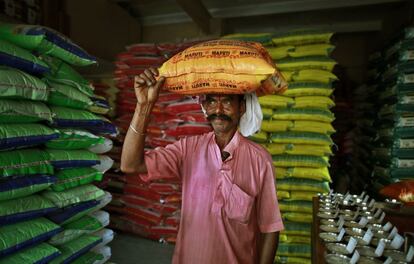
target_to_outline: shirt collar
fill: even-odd
[[[224,151],[229,153],[230,155],[227,159],[227,160],[231,159],[235,150],[238,146],[240,142],[240,138],[241,136],[239,131],[236,131],[231,140],[226,146],[223,150]],[[213,143],[218,147],[217,142],[216,144],[215,136],[214,132],[211,132],[212,134]]]

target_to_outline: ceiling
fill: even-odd
[[[259,32],[273,30],[281,28],[289,30],[293,27],[302,27],[310,23],[314,29],[316,24],[337,31],[355,31],[378,30],[389,11],[407,4],[410,0],[111,0],[127,10],[129,14],[138,20],[142,26],[166,25],[170,24],[192,22],[196,24],[201,30],[207,34],[211,32],[212,21],[219,21],[225,25],[226,33],[249,31]],[[260,18],[260,27],[254,28],[257,23]]]

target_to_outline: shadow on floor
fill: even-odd
[[[110,246],[112,250],[112,256],[110,262],[118,264],[170,264],[172,257],[174,249],[174,245],[167,244],[163,244],[136,236],[131,234],[123,233],[118,231],[114,239],[111,243]]]

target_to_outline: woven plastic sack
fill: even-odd
[[[324,157],[313,156],[305,155],[272,155],[273,165],[277,167],[317,167],[315,168],[329,166],[328,158]]]
[[[91,183],[95,181],[101,181],[103,177],[103,173],[93,168],[87,167],[85,168],[76,168],[60,170],[56,173],[57,180],[51,187],[53,191],[59,192],[64,190]]]
[[[38,195],[34,194],[29,196],[5,201],[0,201],[0,225],[10,224],[28,220],[40,217],[56,209],[53,203],[46,199]]]
[[[87,150],[66,150],[50,149],[45,150],[50,156],[51,162],[54,168],[61,169],[69,168],[84,167],[88,167],[96,165],[100,163],[100,159],[99,159],[98,155]]]
[[[84,235],[80,237],[57,247],[62,254],[58,257],[50,262],[50,264],[66,264],[71,263],[82,255],[88,252],[92,248],[98,244],[102,240],[99,237],[91,235]]]
[[[268,96],[263,96],[258,98],[258,100],[261,106],[273,109],[282,108],[286,108],[290,107],[294,105],[294,99],[288,97],[277,95],[266,95]]]
[[[335,75],[331,72],[326,70],[316,69],[303,69],[301,70],[297,70],[289,72],[284,71],[283,73],[282,71],[283,76],[289,76],[289,82],[317,82],[326,84],[330,84],[335,81],[338,80],[337,76]]]
[[[282,190],[277,190],[277,196],[278,200],[282,200],[290,198],[290,192]]]
[[[206,93],[243,94],[257,91],[258,95],[279,93],[284,91],[287,87],[287,84],[275,66],[267,51],[258,43],[233,40],[214,40],[195,45],[177,54],[166,62],[163,65],[159,70],[161,76],[165,76],[166,80],[164,84],[164,90],[182,94],[201,94]],[[268,87],[265,83],[273,84]],[[269,80],[262,84],[262,80]]]
[[[264,120],[268,120],[272,118],[273,114],[273,109],[262,107],[262,111],[263,117]]]
[[[45,61],[50,68],[51,69],[50,73],[46,74],[45,81],[50,84],[55,83],[59,83],[71,86],[77,89],[81,92],[88,96],[93,96],[93,91],[94,89],[90,82],[83,77],[75,70],[70,66],[57,58],[46,56],[42,56],[42,60]]]
[[[324,134],[331,134],[335,132],[335,130],[331,124],[329,123],[313,121],[291,120],[263,120],[262,123],[261,130],[268,132],[310,132]]]
[[[294,222],[288,221],[284,221],[284,225],[285,229],[282,231],[281,230],[281,234],[287,234],[288,236],[292,235],[305,236],[310,236],[311,234],[311,224]]]
[[[272,40],[273,44],[277,46],[286,45],[302,45],[320,43],[329,43],[333,33],[327,32],[318,31],[300,30],[294,31],[277,33],[272,35]]]
[[[289,52],[295,50],[295,47],[293,46],[281,46],[279,47],[267,47],[266,49],[273,60],[277,60],[285,58],[289,56]]]
[[[309,258],[311,257],[311,245],[301,244],[279,243],[277,253],[277,255],[282,256],[300,257]]]
[[[309,258],[292,257],[282,256],[276,256],[275,259],[275,263],[282,264],[311,264],[312,262],[313,261]]]
[[[50,141],[45,145],[49,148],[58,149],[67,149],[65,150],[74,149],[84,149],[89,148],[95,145],[103,143],[105,140],[103,137],[97,136],[87,131],[76,129],[59,129],[59,138]]]
[[[91,96],[92,103],[93,104],[88,107],[88,110],[94,113],[99,114],[105,115],[108,114],[111,109],[111,106],[108,100],[107,100],[103,97],[95,95],[92,98]]]
[[[283,212],[282,218],[286,221],[292,221],[302,223],[312,223],[313,218],[312,214],[308,213],[290,212]],[[292,241],[291,241],[285,241],[291,243],[296,243]],[[302,243],[304,242],[300,242],[298,243]],[[295,241],[297,242],[299,241]]]
[[[93,249],[72,262],[72,264],[103,264],[107,262],[110,259],[111,255],[111,248],[107,246],[106,246],[95,249]]]
[[[103,138],[103,142],[99,142],[98,144],[93,145],[88,148],[88,150],[94,153],[99,154],[103,154],[108,152],[112,150],[113,146],[113,142],[112,140],[107,138]]]
[[[69,85],[52,82],[50,83],[51,89],[50,96],[49,94],[48,102],[50,105],[67,107],[71,108],[82,109],[87,109],[93,105],[93,101],[86,95],[75,88]]]
[[[18,251],[39,243],[45,241],[57,233],[62,229],[57,225],[43,217],[32,220],[30,220],[0,227],[0,257],[12,254]]]
[[[292,144],[278,144],[272,143],[274,144],[268,144],[264,146],[268,152],[272,155],[282,155],[286,154],[293,155],[298,155],[319,156],[327,156],[332,154],[332,150],[329,146],[319,145]]]
[[[25,49],[36,51],[37,53],[44,54],[48,54],[52,56],[57,57],[73,65],[82,66],[90,65],[96,63],[96,58],[90,55],[83,49],[74,43],[68,38],[62,34],[50,28],[42,26],[35,25],[9,24],[3,23],[0,26],[0,37],[9,41]]]
[[[321,145],[325,145],[329,146],[333,143],[331,138],[328,135],[324,134],[315,133],[307,132],[275,132],[277,133],[272,133],[270,134],[270,138],[273,143],[287,143],[300,144]]]
[[[318,56],[309,56],[311,57],[293,58],[287,58],[279,60],[278,61],[278,67],[279,67],[281,71],[291,71],[307,69],[315,69],[319,70],[332,71],[336,63],[334,60],[328,57]]]
[[[296,97],[295,99],[294,108],[306,108],[325,109],[329,109],[335,106],[334,102],[331,98],[322,96],[304,96],[302,97]]]
[[[302,244],[311,244],[311,237],[307,236],[288,235],[281,235],[280,238],[281,238],[280,241],[285,243]],[[299,217],[303,216],[308,219],[309,219],[309,214],[311,218],[313,216],[310,214],[291,213],[285,213],[290,216],[288,217],[290,218],[295,217],[293,216]],[[311,221],[307,221],[310,223],[312,222],[312,219],[309,220]]]
[[[26,73],[17,69],[12,68],[4,66],[0,66],[0,98],[21,99],[26,99],[38,101],[47,101],[49,93],[49,89],[45,83],[36,77]]]
[[[302,120],[311,121],[324,122],[328,123],[333,122],[335,118],[333,114],[329,111],[328,110],[314,109],[279,109],[273,111],[273,119],[278,120]]]
[[[42,243],[26,249],[21,250],[13,254],[6,257],[0,259],[0,264],[11,264],[34,263],[48,263],[55,258],[61,254],[58,249],[46,243]]]
[[[57,131],[50,128],[46,126],[39,124],[2,124],[0,127],[0,150],[12,149],[19,148],[27,146],[33,146],[45,143],[51,140],[58,138],[59,135]]]
[[[4,40],[0,39],[0,64],[6,66],[19,69],[26,72],[30,74],[39,76],[49,71],[48,65],[43,62],[37,57],[32,54],[26,50],[16,46],[11,43]]]
[[[52,114],[50,110],[44,103],[26,100],[20,100],[0,99],[0,123],[30,123],[42,121],[52,121]]]
[[[271,45],[272,43],[271,34],[269,33],[238,33],[236,34],[232,34],[224,36],[223,35],[223,39],[232,39],[245,41],[249,41],[258,42],[262,44],[263,45]]]
[[[303,191],[296,191],[292,190],[290,193],[290,200],[295,200],[308,201],[312,201],[313,197],[317,196],[318,194],[318,192],[314,192],[310,191],[311,192]]]
[[[279,201],[279,207],[282,212],[282,214],[286,212],[290,212],[307,213],[311,214],[313,210],[312,206],[312,202],[306,201],[291,201],[281,200],[283,201]]]
[[[46,174],[53,174],[53,167],[51,164],[51,158],[48,152],[38,149],[24,149],[20,150],[17,150],[5,152],[0,152],[0,177],[5,177],[19,175]]]
[[[297,46],[292,50],[288,51],[288,55],[291,57],[295,57],[295,58],[299,57],[316,56],[322,56],[329,57],[331,53],[335,48],[335,46],[330,44],[312,44],[310,45],[305,45]]]
[[[293,167],[289,168],[277,168],[275,171],[275,175],[278,180],[281,179],[292,178],[307,179],[311,179],[319,181],[326,181],[331,182],[329,171],[327,167],[321,168],[296,167]]]
[[[262,131],[261,131],[259,132],[258,132],[250,136],[249,135],[249,140],[250,139],[255,142],[260,143],[267,143],[268,141],[268,134],[266,132]]]
[[[94,236],[96,236],[100,237],[102,241],[94,247],[94,249],[99,248],[105,246],[112,241],[113,241],[114,237],[114,233],[113,230],[106,228],[104,228],[100,230],[93,233]],[[152,229],[155,233],[157,229],[154,227]],[[169,228],[165,228],[166,230]],[[176,230],[175,227],[174,230]]]
[[[290,97],[305,96],[330,96],[333,92],[332,84],[320,82],[291,82],[293,83],[289,83],[289,89],[282,95]]]
[[[57,207],[61,208],[78,203],[85,202],[102,198],[105,194],[105,192],[97,187],[93,185],[85,185],[60,192],[48,191],[42,192],[42,196],[48,199],[54,203]]]
[[[313,180],[307,179],[289,178],[287,179],[278,179],[277,182],[277,188],[281,190],[292,191],[305,191],[314,192],[325,193],[329,192],[330,188],[328,182],[324,182]]]
[[[102,211],[96,211],[89,215],[85,215],[77,220],[70,223],[62,226],[63,227],[63,231],[53,237],[48,241],[51,245],[58,246],[66,243],[81,236],[86,234],[90,234],[98,231],[102,229],[109,224],[109,213]]]
[[[51,175],[32,175],[26,176],[7,177],[3,179],[0,179],[0,201],[8,200],[22,197],[30,195],[46,189],[50,186],[56,181],[56,177]]]

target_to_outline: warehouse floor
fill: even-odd
[[[149,240],[141,238],[137,236],[124,233],[120,233],[119,230],[116,234],[115,238],[110,244],[112,251],[112,258],[109,260],[114,263],[121,264],[170,264],[172,257],[174,249],[174,245],[164,244]]]

